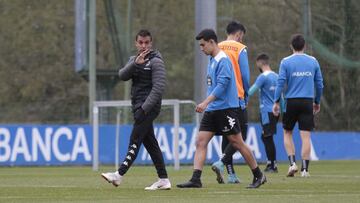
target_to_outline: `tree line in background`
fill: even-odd
[[[54,1],[40,0],[36,1],[14,0],[15,1],[0,0],[0,45],[0,123],[88,123],[88,97],[87,81],[74,71],[74,0]],[[145,1],[139,0],[132,0],[132,34],[141,28],[148,28],[153,34],[155,47],[160,50],[165,60],[169,84],[164,98],[193,99],[194,63],[195,33],[194,29],[195,9],[193,0],[172,1],[158,0]],[[302,0],[217,0],[217,32],[221,42],[225,37],[225,26],[231,20],[238,20],[246,26],[247,30],[244,43],[248,46],[251,77],[252,84],[259,73],[254,62],[257,55],[265,51],[271,58],[271,66],[277,73],[280,60],[290,54],[289,41],[291,34],[303,31],[303,20]],[[360,110],[360,93],[358,89],[360,82],[360,67],[350,66],[345,63],[334,63],[331,57],[321,52],[310,44],[307,52],[318,58],[322,69],[325,87],[321,113],[316,117],[318,130],[360,130],[360,118],[357,114]],[[360,2],[355,0],[319,0],[311,2],[312,37],[322,44],[326,51],[346,60],[355,61],[360,59],[360,29],[358,25],[360,21]],[[103,69],[117,69],[121,64],[116,64],[103,1],[97,0],[97,67]],[[250,121],[258,123],[258,100],[255,96],[250,99],[249,108]],[[114,89],[112,99],[124,99],[124,83],[119,83]],[[120,12],[126,12],[127,0],[114,0]]]

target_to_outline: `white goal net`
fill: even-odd
[[[93,122],[92,126],[93,132],[93,160],[92,167],[94,171],[98,171],[100,162],[99,157],[99,142],[103,136],[100,131],[100,127],[104,124],[99,120],[107,120],[108,124],[110,122],[116,125],[115,135],[115,139],[113,141],[115,146],[114,155],[114,159],[115,167],[118,168],[119,164],[120,157],[119,152],[120,142],[128,142],[128,140],[120,140],[122,131],[121,133],[120,127],[130,117],[129,114],[131,105],[131,101],[127,100],[123,100],[121,101],[95,101],[93,107]],[[159,120],[166,120],[167,123],[172,123],[172,154],[174,165],[175,170],[180,170],[179,151],[179,131],[181,120],[181,115],[191,112],[192,119],[196,126],[200,125],[199,124],[199,114],[195,113],[194,108],[196,104],[194,101],[188,100],[184,100],[171,99],[167,100],[162,100],[162,111],[167,110],[172,110],[171,116],[163,116],[155,121],[156,122]],[[193,109],[189,111],[181,111],[180,107],[185,105]],[[105,110],[106,118],[100,119]],[[108,116],[111,112],[112,116]]]

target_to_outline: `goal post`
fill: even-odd
[[[93,158],[92,167],[93,171],[98,171],[99,167],[99,112],[99,108],[106,107],[131,107],[131,100],[121,100],[119,101],[95,101],[93,104],[93,122],[92,126],[93,132]],[[162,102],[162,106],[173,106],[173,124],[174,128],[173,135],[173,149],[172,151],[174,159],[174,170],[180,170],[179,149],[179,139],[180,117],[180,104],[190,104],[196,106],[195,102],[191,100],[166,99],[165,99]],[[116,147],[115,154],[115,164],[118,165],[119,157],[118,153],[120,139],[119,135],[120,115],[118,111],[116,116],[117,124],[116,130],[115,149]],[[199,125],[199,114],[195,113],[195,117],[196,127],[200,126]]]

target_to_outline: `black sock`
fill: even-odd
[[[288,157],[290,164],[290,165],[294,165],[292,164],[296,162],[295,157],[295,155],[292,155],[288,156]]]
[[[264,144],[266,153],[267,155],[268,160],[272,161],[272,163],[275,159],[276,161],[276,149],[275,144],[273,139],[273,135],[268,136],[262,135],[262,140]]]
[[[259,178],[261,177],[262,173],[260,169],[259,168],[259,167],[254,168],[256,169],[252,169],[252,174],[253,172],[254,177]]]
[[[194,169],[192,177],[190,181],[195,182],[200,182],[200,178],[201,178],[202,171],[197,169]]]
[[[309,161],[310,160],[302,160],[302,164],[301,171],[305,171],[304,170],[308,171]]]
[[[221,149],[222,149],[222,153],[225,154],[226,147],[229,145],[229,141],[226,136],[223,136],[222,144]]]
[[[224,153],[224,155],[221,159],[221,160],[225,165],[232,164],[233,164],[233,155],[237,150],[230,144],[228,144],[228,145],[223,153]]]
[[[235,173],[234,170],[233,164],[227,164],[226,167],[228,174],[234,174]]]

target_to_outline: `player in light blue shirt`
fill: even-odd
[[[223,41],[218,44],[221,50],[225,52],[229,58],[232,64],[236,81],[237,90],[240,106],[238,120],[239,118],[240,127],[243,140],[246,140],[248,124],[248,119],[246,106],[247,104],[248,91],[250,86],[249,82],[250,80],[250,74],[248,60],[247,47],[243,43],[243,38],[246,32],[245,26],[240,23],[235,21],[231,21],[226,28],[227,39]],[[228,179],[227,183],[240,183],[240,179],[236,175],[233,165],[233,154],[237,151],[229,142],[226,137],[223,137],[221,147],[223,155],[220,160],[212,164],[212,169],[215,173],[217,177],[216,179],[220,184],[224,183],[224,168],[226,168],[228,175],[227,179]]]
[[[251,87],[249,91],[249,96],[253,95],[255,92],[259,91],[259,98],[260,114],[262,129],[262,140],[264,144],[267,157],[268,161],[264,172],[277,173],[278,171],[276,164],[276,149],[273,137],[276,133],[276,127],[279,117],[280,116],[274,116],[272,112],[272,108],[274,104],[274,97],[278,74],[272,71],[269,62],[269,56],[266,54],[260,54],[256,60],[256,64],[259,69],[261,73],[257,78],[255,82]]]
[[[290,164],[287,176],[292,178],[298,170],[295,160],[295,149],[292,137],[293,128],[298,121],[300,133],[302,141],[302,146],[301,155],[302,159],[301,176],[304,177],[309,177],[308,167],[309,163],[311,148],[310,131],[314,130],[314,115],[320,111],[320,103],[323,87],[323,79],[318,61],[313,57],[304,53],[305,47],[305,40],[303,36],[298,34],[292,36],[291,45],[294,54],[283,59],[280,64],[279,77],[277,83],[277,87],[275,91],[275,100],[276,102],[273,107],[273,111],[275,115],[279,114],[280,105],[278,101],[280,100],[280,96],[284,91],[286,102],[286,111],[283,118],[284,138],[284,143],[289,159]]]
[[[280,64],[279,77],[275,94],[275,100],[278,101],[282,92],[286,85],[285,95],[285,99],[294,98],[307,98],[314,99],[314,104],[320,104],[320,99],[322,94],[323,84],[323,80],[319,64],[317,60],[312,56],[308,55],[303,52],[296,52],[293,54],[283,59]]]
[[[205,111],[211,111],[232,108],[240,108],[239,101],[237,95],[237,90],[234,73],[233,74],[231,63],[229,59],[226,54],[222,50],[215,56],[210,56],[209,63],[207,69],[207,81],[208,87],[207,92],[207,96],[214,96],[216,99],[209,103]]]
[[[202,188],[201,176],[204,163],[206,158],[207,146],[212,137],[216,134],[226,136],[231,144],[242,154],[253,174],[253,181],[247,188],[257,188],[266,182],[266,178],[259,168],[255,159],[249,147],[242,138],[238,119],[239,103],[234,73],[229,59],[225,53],[220,49],[217,43],[217,37],[214,31],[210,29],[205,29],[198,34],[196,38],[199,42],[200,49],[207,55],[210,56],[208,71],[207,82],[208,86],[207,97],[204,101],[197,105],[195,110],[199,113],[205,112],[204,113],[196,140],[196,149],[194,157],[194,168],[192,178],[187,182],[179,184],[176,187],[183,188]]]

